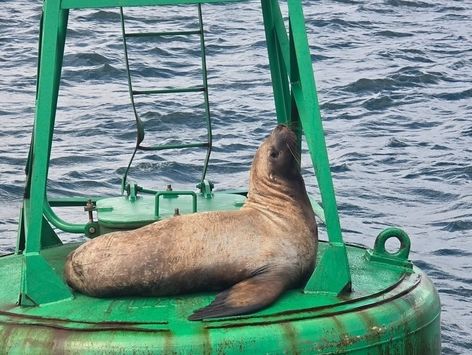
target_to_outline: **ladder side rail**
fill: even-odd
[[[202,183],[205,179],[207,171],[212,148],[212,129],[211,116],[209,102],[208,77],[207,79],[206,51],[203,19],[201,5],[199,2],[198,6],[198,10],[199,28],[200,36],[201,58],[202,76],[204,91],[203,91],[205,110],[205,117],[207,128],[207,152],[205,157],[201,181]]]
[[[122,179],[121,188],[121,193],[123,194],[125,190],[128,176],[130,168],[138,150],[141,143],[144,139],[145,133],[144,129],[143,124],[138,114],[135,103],[133,92],[133,88],[130,69],[128,51],[126,36],[125,19],[123,8],[124,7],[120,7],[120,13],[121,27],[123,40],[125,63],[128,83],[128,87],[130,99],[133,111],[135,117],[137,134],[135,147],[127,167],[125,171]]]

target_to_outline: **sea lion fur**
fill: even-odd
[[[286,126],[278,125],[260,146],[255,155],[251,169],[248,196],[244,205],[239,211],[206,212],[177,216],[150,224],[136,230],[113,232],[88,241],[79,247],[68,256],[64,273],[67,283],[73,288],[85,294],[98,297],[113,297],[134,295],[145,296],[168,296],[192,292],[222,290],[211,304],[196,311],[189,319],[194,320],[244,314],[256,311],[270,305],[287,289],[303,286],[314,269],[317,246],[317,227],[314,214],[300,173],[295,134]]]

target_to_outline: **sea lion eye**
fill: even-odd
[[[279,156],[279,152],[275,150],[271,150],[269,156],[270,154],[270,157],[275,159],[276,158]]]

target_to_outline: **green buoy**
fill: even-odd
[[[112,230],[132,229],[175,214],[236,209],[244,203],[245,193],[236,191],[215,192],[206,175],[212,143],[211,120],[209,108],[204,31],[201,3],[222,2],[214,0],[43,0],[35,124],[27,167],[27,185],[20,215],[16,253],[0,257],[0,352],[13,354],[36,353],[81,353],[241,354],[440,354],[440,304],[437,292],[428,277],[409,261],[410,240],[404,231],[392,227],[379,234],[372,250],[343,242],[325,142],[304,21],[301,0],[288,0],[288,19],[284,21],[277,0],[262,0],[261,4],[278,122],[294,127],[300,140],[305,137],[315,171],[322,201],[321,206],[313,201],[314,211],[326,225],[328,241],[320,243],[316,269],[304,288],[288,291],[272,306],[253,314],[193,322],[186,319],[192,311],[209,303],[215,296],[211,293],[173,297],[98,299],[73,292],[64,282],[62,275],[65,258],[78,244],[63,244],[55,229],[92,238]],[[122,180],[122,196],[109,198],[95,197],[84,199],[67,196],[56,199],[47,199],[47,180],[69,11],[86,8],[120,8],[130,96],[137,125],[136,150],[159,151],[166,149],[191,148],[207,150],[198,191],[151,190],[127,181],[129,165]],[[133,88],[127,53],[127,40],[132,37],[199,35],[202,70],[202,86],[138,92]],[[135,106],[135,96],[170,93],[202,92],[207,133],[205,141],[169,145],[143,146],[144,128]],[[127,33],[125,23],[126,7],[180,5],[197,6],[198,26],[194,31],[163,33]],[[84,224],[70,223],[59,218],[51,208],[83,206],[90,217]],[[398,239],[400,247],[393,253],[384,246],[389,239]]]

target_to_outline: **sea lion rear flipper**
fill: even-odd
[[[242,281],[236,284],[229,289],[219,293],[211,304],[195,311],[192,315],[187,318],[190,320],[201,320],[207,318],[213,318],[236,315],[246,314],[263,308],[273,303],[284,290],[286,285],[285,278],[278,274],[272,273],[263,273]]]

